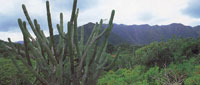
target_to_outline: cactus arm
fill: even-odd
[[[112,68],[119,56],[120,50],[120,48],[118,48],[118,50],[114,60],[113,60],[111,64],[106,67],[104,67],[104,70],[110,70]]]
[[[57,64],[56,76],[57,76],[59,83],[59,85],[64,85],[63,82],[64,82],[63,79],[63,65],[62,67],[63,63],[62,58],[60,61],[59,59],[59,64]]]
[[[58,24],[56,25],[58,30],[59,36],[65,40],[67,40],[63,32],[59,30],[62,30],[59,28],[61,28],[59,24]]]
[[[94,36],[93,36],[95,32],[97,25],[96,23],[95,26],[94,26],[92,31],[88,39],[85,47],[84,50],[86,50],[86,47],[87,49],[91,41]]]
[[[84,26],[82,26],[81,29],[81,33],[80,46],[80,51],[81,57],[83,52],[84,46]]]
[[[68,40],[69,50],[70,64],[71,69],[69,70],[71,70],[71,74],[74,75],[75,73],[74,65],[74,61],[73,48],[72,37],[73,39],[72,32],[73,28],[72,27],[72,22],[68,22]]]
[[[78,39],[79,41],[78,30],[77,21],[79,9],[77,9],[77,11],[74,21],[74,41],[77,53],[78,56],[76,57],[81,56],[80,49],[79,51],[80,47],[79,49]]]
[[[73,5],[71,17],[70,22],[73,22],[76,15],[75,12],[76,14],[77,4],[77,0],[73,0]]]
[[[34,55],[36,58],[36,59],[41,66],[40,60],[41,61],[42,59],[44,63],[46,61],[40,57],[37,57],[42,55],[37,55],[41,53],[39,51],[41,50],[32,50],[35,49],[34,46],[30,43],[30,39],[29,41],[27,34],[28,35],[30,36],[28,31],[27,30],[25,21],[22,26],[22,22],[21,19],[18,19],[18,23],[22,31],[24,37],[24,41],[25,43],[24,44],[25,48],[25,52],[28,64],[31,66],[32,66],[31,63],[29,54],[28,56],[26,55],[30,53],[28,52],[28,48],[33,48],[31,49],[34,54]],[[36,52],[38,53],[35,53]]]
[[[100,59],[96,60],[97,64],[98,64],[102,63],[105,58],[104,55],[105,57],[104,53],[105,55],[105,51],[107,47],[107,43],[109,43],[107,41],[102,44],[103,45],[101,49],[102,51],[100,53],[97,57]]]
[[[19,57],[22,61],[22,62],[29,70],[30,71],[32,72],[34,76],[36,76],[38,80],[42,83],[46,85],[48,85],[48,82],[43,78],[35,71],[34,70],[31,66],[28,65],[24,59],[20,56]]]
[[[32,64],[30,58],[27,44],[30,42],[28,39],[29,38],[23,35],[24,40],[25,52],[26,58],[29,65],[32,66]],[[24,25],[23,23],[25,30],[26,28],[26,23],[24,21]]]
[[[96,27],[96,25],[95,25],[91,34],[89,37],[85,47],[82,55],[80,61],[79,66],[79,70],[81,70],[84,62],[85,61],[87,52],[88,52],[89,46],[91,46],[91,43],[90,43],[93,37]]]
[[[48,84],[48,82],[46,80],[39,76],[39,74],[29,65],[27,63],[22,57],[21,55],[18,56],[22,62],[28,69],[28,70],[32,72],[34,76],[36,76],[40,82],[44,84]],[[16,49],[12,43],[9,37],[8,40],[10,44],[13,49]]]
[[[64,14],[60,13],[60,24],[61,25],[57,24],[57,28],[59,33],[59,42],[57,48],[57,54],[59,54],[60,58],[59,56],[59,62],[62,62],[60,60],[62,60],[64,56],[65,46],[65,42],[63,41],[67,39],[63,36],[65,36],[63,30],[63,26],[64,28],[63,23],[63,15]]]
[[[99,42],[98,44],[99,40],[97,40],[95,44],[94,51],[94,52],[90,61],[89,66],[93,63],[96,57],[98,50],[97,52],[98,48],[98,46]],[[101,18],[100,23],[98,27],[97,36],[100,32],[102,27],[103,21]]]
[[[99,38],[102,37],[104,33],[106,33],[104,41],[103,41],[103,46],[105,46],[105,44],[108,38],[109,34],[111,32],[112,26],[113,25],[112,23],[114,18],[115,11],[113,10],[111,14],[110,21],[109,21],[109,26],[108,26],[107,31],[102,32],[99,36],[97,36],[97,37],[90,41],[90,38],[89,38],[88,43],[90,44],[87,46],[87,44],[85,50],[81,58],[81,61],[80,60],[79,69],[81,69],[83,65],[83,62],[85,59],[88,50],[88,46],[91,46],[95,41],[98,40]],[[94,33],[95,29],[93,29],[93,32],[91,33],[90,37],[93,36],[93,33]],[[96,27],[95,27],[96,28]],[[90,41],[90,42],[89,41]],[[102,52],[103,52],[103,51]]]
[[[25,5],[24,4],[22,5],[23,11],[27,20],[28,21],[31,28],[32,29],[34,29],[34,26],[29,15]]]
[[[25,5],[23,3],[22,7],[23,11],[28,22],[32,30],[36,36],[38,36],[37,32],[30,17],[27,10]],[[31,39],[35,41],[33,38]]]
[[[52,23],[50,10],[49,1],[46,1],[47,17],[48,23],[48,24],[50,36],[50,44],[49,45],[50,47],[53,51],[53,53],[55,57],[57,62],[58,62],[58,56],[56,55],[56,51],[54,41],[53,32],[53,28]]]
[[[32,84],[23,73],[23,72],[17,62],[16,58],[12,57],[13,56],[15,55],[12,55],[11,57],[10,55],[11,61],[12,59],[14,66],[15,64],[17,71],[18,69],[18,73],[23,77],[21,78],[25,80],[27,84],[32,85]],[[9,37],[8,39],[9,43],[12,49],[10,49],[14,52],[16,52],[16,49],[12,43]]]
[[[113,23],[114,15],[115,15],[115,10],[112,11],[112,13],[111,13],[111,17],[110,17],[109,26],[106,28],[107,30],[105,30],[98,36],[93,40],[93,42],[103,36],[102,35],[104,34],[104,32],[106,32],[105,38],[108,38],[110,33],[113,27],[113,24],[112,23]],[[107,31],[108,30],[108,31]],[[106,39],[105,40],[106,40]]]
[[[28,77],[24,75],[23,72],[20,67],[17,63],[17,60],[13,57],[11,55],[11,59],[16,68],[17,68],[18,72],[21,76],[24,81],[25,79],[25,82],[29,85],[34,85],[26,78]],[[14,55],[13,54],[13,56],[14,56]]]
[[[46,38],[38,23],[35,18],[33,23],[26,9],[25,5],[22,5],[23,11],[30,26],[32,30],[36,37],[36,40],[32,37],[26,27],[26,23],[24,20],[23,24],[21,19],[17,20],[24,37],[25,47],[25,51],[22,52],[19,48],[11,45],[14,52],[19,54],[19,58],[28,70],[33,73],[36,79],[36,84],[38,81],[42,84],[48,85],[47,84],[55,85],[60,84],[58,85],[69,84],[78,85],[82,84],[84,85],[89,83],[87,82],[94,82],[88,80],[93,80],[96,82],[100,73],[104,70],[105,66],[107,63],[108,58],[106,55],[105,50],[107,46],[109,36],[113,26],[113,22],[115,11],[112,11],[108,27],[102,31],[101,27],[103,23],[103,20],[100,21],[100,24],[96,23],[86,43],[84,43],[84,27],[81,28],[81,37],[78,33],[78,28],[77,21],[79,9],[77,9],[77,0],[74,0],[71,17],[70,20],[67,24],[67,28],[68,32],[66,37],[63,31],[64,26],[63,25],[63,15],[64,14],[60,13],[60,23],[56,25],[59,33],[59,40],[57,44],[55,41],[53,35],[53,29],[51,17],[49,1],[46,1],[47,18],[50,37],[50,39]],[[36,70],[34,67],[30,66],[31,62],[29,62],[31,57],[29,56],[35,56],[33,57],[36,62]],[[109,67],[117,60],[115,58]],[[26,59],[21,57],[26,56]],[[100,42],[99,42],[101,38],[103,40]],[[39,75],[42,74],[42,76]]]
[[[37,30],[35,33],[37,36],[40,43],[41,43],[40,46],[36,46],[39,48],[40,51],[41,49],[42,48],[46,49],[47,52],[49,56],[48,56],[52,64],[53,63],[55,65],[56,65],[56,61],[57,62],[55,58],[52,56],[54,56],[50,48],[48,48],[48,46],[46,42],[45,43],[45,39],[41,39],[43,38],[38,34]],[[34,23],[37,29],[39,29],[37,22],[37,20],[34,20]],[[37,41],[36,40],[36,42],[37,42]],[[41,45],[41,48],[40,47]]]

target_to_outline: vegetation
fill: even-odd
[[[98,80],[98,85],[128,85],[132,84],[133,85],[166,85],[173,84],[182,85],[196,85],[200,84],[200,60],[199,49],[200,51],[199,45],[200,39],[190,39],[192,38],[185,39],[179,38],[181,39],[171,39],[166,42],[154,42],[148,45],[143,46],[139,46],[121,45],[121,49],[122,49],[119,55],[119,58],[115,63],[112,70],[106,71],[103,72]],[[1,67],[0,73],[1,77],[1,84],[10,84],[14,82],[18,82],[22,84],[23,84],[27,83],[22,79],[21,80],[21,75],[17,73],[16,74],[17,70],[11,62],[11,60],[5,58],[1,58],[0,60],[1,64],[0,63]],[[35,78],[33,74],[18,60],[17,61],[20,67],[23,71],[23,73],[29,80],[34,82]],[[112,61],[114,56],[115,56],[116,51],[113,51],[113,54],[108,54],[108,62]],[[34,60],[36,59],[32,60],[33,66],[37,66],[38,65],[33,63],[37,62]],[[114,46],[115,49],[119,46]],[[111,48],[107,48],[108,51]],[[149,58],[147,59],[144,58]]]
[[[194,40],[196,39],[187,38],[189,39],[185,39],[179,38],[181,39],[171,39],[166,42],[154,42],[150,44],[137,49],[137,50],[133,51],[132,56],[131,55],[127,55],[129,49],[127,49],[125,54],[121,53],[120,52],[120,57],[124,57],[119,59],[115,65],[115,67],[112,71],[106,72],[104,74],[99,80],[98,84],[103,85],[184,85],[196,85],[200,84],[200,77],[199,79],[200,72],[199,65],[200,67],[199,59],[200,61],[199,49],[200,51],[199,44],[200,39]]]
[[[0,85],[9,85],[17,83],[22,85],[25,84],[25,81],[19,77],[21,77],[21,75],[18,75],[21,73],[18,73],[17,68],[16,70],[15,66],[9,58],[0,58],[0,69],[1,67],[0,72]],[[26,75],[24,76],[27,76],[27,79],[31,81],[35,80],[34,79],[32,73],[31,75],[31,71],[30,73],[26,67],[25,69],[25,66],[19,61],[17,61],[19,65],[19,66],[22,70],[23,68],[22,73]],[[34,64],[34,61],[33,62]]]
[[[77,26],[78,10],[76,7],[77,0],[74,0],[72,15],[67,27],[68,31],[66,35],[63,31],[64,27],[63,23],[63,13],[60,14],[60,24],[57,24],[57,28],[59,33],[56,40],[53,34],[53,29],[51,20],[51,16],[49,2],[46,2],[47,10],[47,17],[49,29],[50,37],[46,37],[38,24],[36,18],[33,23],[26,9],[25,5],[22,5],[23,10],[29,24],[36,37],[36,40],[31,36],[26,26],[26,22],[18,18],[18,23],[24,37],[24,45],[16,44],[12,43],[9,38],[9,43],[0,40],[0,85],[10,85],[14,84],[25,85],[97,85],[95,84],[102,85],[200,85],[200,39],[186,38],[174,38],[167,41],[153,42],[147,45],[131,45],[127,43],[119,45],[113,45],[113,43],[109,43],[108,40],[110,34],[113,26],[114,10],[112,12],[109,23],[106,29],[102,28],[103,20],[100,21],[100,23],[96,23],[91,31],[90,35],[84,34],[87,29],[83,27],[79,28]],[[120,54],[118,49],[116,48],[120,48]]]

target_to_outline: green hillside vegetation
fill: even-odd
[[[200,47],[200,39],[197,40],[189,38],[187,39],[171,39],[166,42],[154,42],[150,44],[137,49],[137,50],[129,52],[130,49],[123,50],[126,52],[120,54],[120,58],[115,65],[115,68],[111,71],[105,72],[104,74],[99,80],[98,84],[101,85],[184,85],[199,85],[200,83],[200,57],[199,53]],[[133,55],[128,55],[128,54],[132,54]]]
[[[3,57],[8,58],[8,57],[16,54],[12,54],[14,53],[10,51],[9,48],[10,47],[9,43],[4,41],[0,40],[0,57]],[[23,46],[20,44],[15,44],[17,43],[13,44],[21,50],[23,49]]]
[[[200,57],[199,53],[200,47],[200,39],[195,40],[197,39],[187,38],[189,39],[171,39],[166,42],[154,42],[148,45],[143,46],[139,46],[121,45],[122,50],[121,50],[119,58],[115,63],[115,64],[112,69],[113,70],[103,72],[103,73],[98,80],[98,85],[153,85],[166,85],[173,84],[182,85],[180,84],[189,85],[196,85],[200,84]],[[20,76],[17,74],[17,70],[9,58],[1,58],[0,61],[0,65],[1,69],[0,71],[1,75],[0,84],[10,84],[14,82],[19,82],[23,83],[23,80],[18,79],[16,78]],[[21,61],[17,61],[25,74],[28,75],[29,79],[32,79],[31,73],[27,71],[21,63]],[[108,61],[111,61],[115,55],[116,51],[112,50],[113,53],[106,52],[111,55],[109,57]],[[117,49],[117,46],[112,47]],[[106,49],[108,50],[111,48],[109,47]]]

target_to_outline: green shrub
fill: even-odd
[[[98,82],[99,85],[154,85],[158,83],[154,78],[154,76],[158,76],[159,74],[159,67],[155,67],[151,68],[145,72],[145,66],[135,66],[134,69],[130,70],[132,69],[120,69],[115,72],[111,71],[108,72],[99,79]]]
[[[190,38],[186,39],[181,39],[182,38],[178,39],[173,39],[169,40],[166,42],[154,42],[141,48],[137,50],[136,51],[134,56],[133,56],[135,60],[134,60],[136,64],[144,65],[149,66],[153,66],[158,65],[159,67],[163,67],[164,65],[168,65],[172,62],[179,63],[185,62],[183,61],[190,59],[192,57],[197,57],[198,53],[199,55],[200,45],[198,44],[199,42],[199,40],[195,40]]]
[[[17,82],[23,84],[24,82],[21,78],[20,80],[21,75],[19,75],[17,70],[15,66],[10,59],[2,58],[0,58],[0,85],[11,85],[11,83],[15,83]],[[18,61],[18,63],[21,69],[23,69],[23,73],[27,76],[28,76],[29,80],[34,80],[31,78],[33,78],[31,73],[29,72],[28,71],[21,62]]]
[[[199,85],[200,83],[200,65],[196,65],[194,70],[192,72],[194,73],[191,73],[191,76],[187,78],[184,82],[185,85]]]
[[[158,66],[154,66],[156,67],[153,67],[148,70],[144,73],[144,78],[147,82],[147,83],[151,85],[155,85],[156,84],[157,85],[158,84],[158,80],[157,82],[156,77],[160,75],[160,71]]]
[[[170,63],[168,62],[172,61],[172,51],[171,53],[169,47],[168,49],[168,44],[163,42],[159,43],[157,42],[153,42],[155,43],[152,43],[149,45],[143,47],[137,50],[136,49],[136,53],[134,57],[135,61],[136,64],[140,64],[148,66],[161,65],[165,64],[166,63]]]
[[[200,73],[199,75],[195,75],[191,77],[188,77],[184,82],[185,85],[199,85],[200,83]]]
[[[197,58],[191,58],[188,60],[186,60],[180,63],[170,63],[167,67],[165,64],[165,67],[161,68],[157,66],[151,67],[140,66],[136,66],[132,69],[120,69],[114,72],[115,71],[110,71],[106,73],[102,76],[101,77],[98,82],[99,85],[163,85],[168,84],[172,85],[177,84],[181,84],[181,85],[185,83],[185,85],[198,85],[200,80],[200,66],[196,61],[199,59]]]

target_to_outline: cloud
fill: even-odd
[[[8,41],[8,38],[12,38],[10,39],[15,42],[16,41],[23,40],[23,38],[22,34],[23,33],[10,31],[6,32],[1,32],[0,30],[0,39],[6,41]]]
[[[141,13],[139,17],[138,16],[138,20],[143,21],[149,21],[153,19],[154,17],[154,15],[150,13],[146,12],[148,13]]]
[[[200,4],[199,6],[200,0],[190,0],[187,7],[183,10],[183,13],[191,17],[196,18],[200,18]]]
[[[6,41],[8,41],[8,38],[12,38],[10,39],[14,42],[21,40],[23,40],[23,36],[21,32],[18,30],[10,30],[12,31],[2,32],[0,30],[0,39]],[[49,36],[49,35],[48,31],[44,31],[45,36]],[[33,32],[31,30],[30,33],[32,36],[33,37],[35,38],[35,36]]]
[[[18,26],[17,22],[17,18],[16,18],[12,16],[8,17],[9,16],[1,16],[0,14],[1,19],[0,20],[0,31],[5,31],[3,32],[10,30],[12,30],[12,28],[16,28]]]
[[[23,18],[21,19],[26,20],[23,13],[21,6],[23,4],[25,4],[30,16],[31,16],[32,20],[34,19],[38,19],[38,20],[45,29],[48,27],[45,27],[47,22],[46,19],[46,7],[45,0],[28,0],[30,1],[24,0],[19,1],[11,0],[0,0],[0,2],[2,6],[0,9],[0,31],[6,31],[10,30],[9,28],[13,27],[17,27],[17,19],[19,18]],[[52,18],[54,22],[55,23],[59,22],[59,16],[60,12],[63,12],[65,17],[65,20],[69,19],[71,11],[73,0],[63,0],[57,1],[54,0],[50,1],[51,10],[52,14]],[[81,11],[84,11],[93,7],[97,6],[98,2],[98,0],[78,0],[78,9],[79,7]],[[57,17],[54,17],[55,16]]]
[[[89,22],[97,22],[101,19],[109,19],[112,9],[115,9],[116,12],[114,20],[114,23],[121,24],[128,24],[126,25],[137,24],[164,25],[172,23],[182,23],[186,25],[198,25],[199,20],[197,16],[200,12],[200,11],[194,11],[195,13],[191,10],[198,10],[195,8],[200,8],[194,3],[199,3],[199,0],[78,0],[78,8],[80,8],[80,11],[78,19],[78,24],[79,26],[85,24]],[[26,20],[21,7],[21,4],[25,4],[29,13],[29,14],[33,21],[33,19],[37,19],[43,30],[44,29],[45,30],[47,35],[48,35],[48,27],[47,22],[45,0],[0,0],[0,6],[1,4],[0,13],[0,32],[5,34],[5,35],[9,35],[9,32],[11,32],[10,35],[13,35],[11,31],[13,30],[17,30],[17,32],[20,32],[19,28],[17,24],[17,20],[19,17],[26,21]],[[65,31],[66,33],[67,22],[70,19],[71,15],[72,1],[74,0],[49,0],[50,2],[51,13],[54,30],[57,34],[56,28],[56,24],[59,23],[59,16],[60,12],[63,12],[64,16],[64,23]],[[4,39],[3,36],[0,36],[0,39]],[[185,12],[183,14],[183,8]],[[197,17],[194,17],[194,13],[195,15]],[[109,22],[107,20],[105,23]],[[192,17],[188,16],[193,16],[193,19]],[[28,28],[30,29],[29,25]]]
[[[54,3],[51,5],[58,8],[56,9],[70,10],[72,9],[73,1],[74,0],[63,0],[55,1],[57,0],[53,0],[49,2]],[[77,6],[78,4],[77,8],[80,8],[82,12],[83,11],[89,9],[98,5],[98,1],[100,0],[78,0]]]

